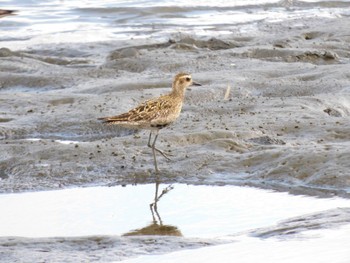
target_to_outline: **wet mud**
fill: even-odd
[[[202,88],[193,88],[186,93],[186,100],[181,117],[173,126],[161,132],[159,146],[173,155],[172,162],[159,158],[162,181],[197,184],[240,184],[302,192],[308,194],[315,192],[348,195],[349,142],[349,50],[346,44],[348,40],[345,26],[349,18],[330,20],[308,19],[293,27],[293,20],[282,24],[262,22],[255,34],[242,36],[235,34],[218,39],[179,35],[164,43],[133,45],[133,41],[118,48],[118,42],[105,44],[104,59],[97,58],[75,44],[52,55],[45,50],[15,51],[2,47],[0,63],[1,70],[0,95],[1,104],[0,141],[2,150],[0,163],[2,192],[54,189],[59,187],[140,183],[151,182],[154,178],[152,156],[146,145],[148,133],[101,125],[96,118],[123,112],[149,98],[169,91],[173,75],[181,71],[191,72],[195,80],[203,84]],[[231,91],[224,98],[228,85]]]
[[[10,237],[0,237],[0,253],[3,262],[12,262],[23,257],[28,262],[34,262],[52,260],[55,262],[105,262],[119,261],[132,257],[151,254],[157,254],[160,250],[164,253],[178,250],[183,248],[192,249],[213,245],[221,244],[224,242],[213,242],[213,240],[197,239],[188,239],[169,237],[159,237],[146,236],[134,238],[129,237],[93,236],[89,237],[69,237],[47,238],[40,238],[34,239],[30,238]]]

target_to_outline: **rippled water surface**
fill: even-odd
[[[206,36],[231,33],[238,30],[235,26],[239,25],[242,32],[254,29],[259,21],[266,20],[280,22],[286,19],[315,16],[334,17],[340,14],[349,15],[350,11],[346,7],[346,1],[270,1],[266,0],[236,1],[175,1],[122,1],[34,1],[4,1],[1,8],[18,10],[17,15],[8,17],[0,22],[0,28],[3,33],[0,37],[3,46],[14,48],[26,48],[30,46],[48,43],[87,42],[128,39],[133,38],[168,38],[170,34],[186,33]]]

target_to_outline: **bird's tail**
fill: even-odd
[[[128,121],[128,119],[129,115],[127,114],[121,114],[121,115],[106,117],[102,117],[97,119],[103,122],[104,123],[108,123],[106,124],[111,123],[109,124],[116,123],[124,122]]]

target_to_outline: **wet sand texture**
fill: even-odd
[[[28,262],[48,261],[59,262],[108,262],[125,260],[127,258],[134,257],[142,255],[159,253],[160,249],[164,253],[178,250],[184,248],[191,249],[223,243],[224,242],[214,242],[210,240],[190,239],[185,239],[174,237],[163,237],[159,236],[155,237],[150,236],[138,237],[122,237],[100,236],[93,236],[89,237],[75,237],[69,238],[65,237],[51,238],[36,238],[38,239],[14,237],[10,238],[4,237],[0,237],[0,250],[3,262],[12,262],[19,259],[24,259]]]
[[[328,194],[347,195],[350,184],[349,120],[350,104],[348,28],[349,18],[328,19],[315,17],[301,20],[289,20],[282,23],[260,22],[257,31],[246,34],[237,32],[218,38],[206,38],[180,34],[165,42],[146,40],[114,42],[65,45],[54,53],[39,49],[13,51],[7,48],[0,48],[0,141],[2,150],[0,154],[0,192],[53,189],[70,186],[106,185],[154,182],[151,151],[145,145],[148,138],[146,133],[101,125],[96,118],[124,112],[146,99],[169,91],[173,75],[183,71],[192,73],[194,79],[204,85],[199,88],[193,88],[188,92],[181,117],[172,127],[161,131],[158,147],[174,155],[171,163],[159,157],[159,166],[163,182],[251,185],[308,194]],[[101,51],[98,57],[88,52],[91,46]],[[72,140],[78,143],[63,144],[58,140]],[[224,99],[228,85],[232,88]]]

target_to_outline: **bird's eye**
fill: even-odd
[[[187,82],[190,82],[191,80],[190,76],[189,78],[188,76],[186,79]]]

